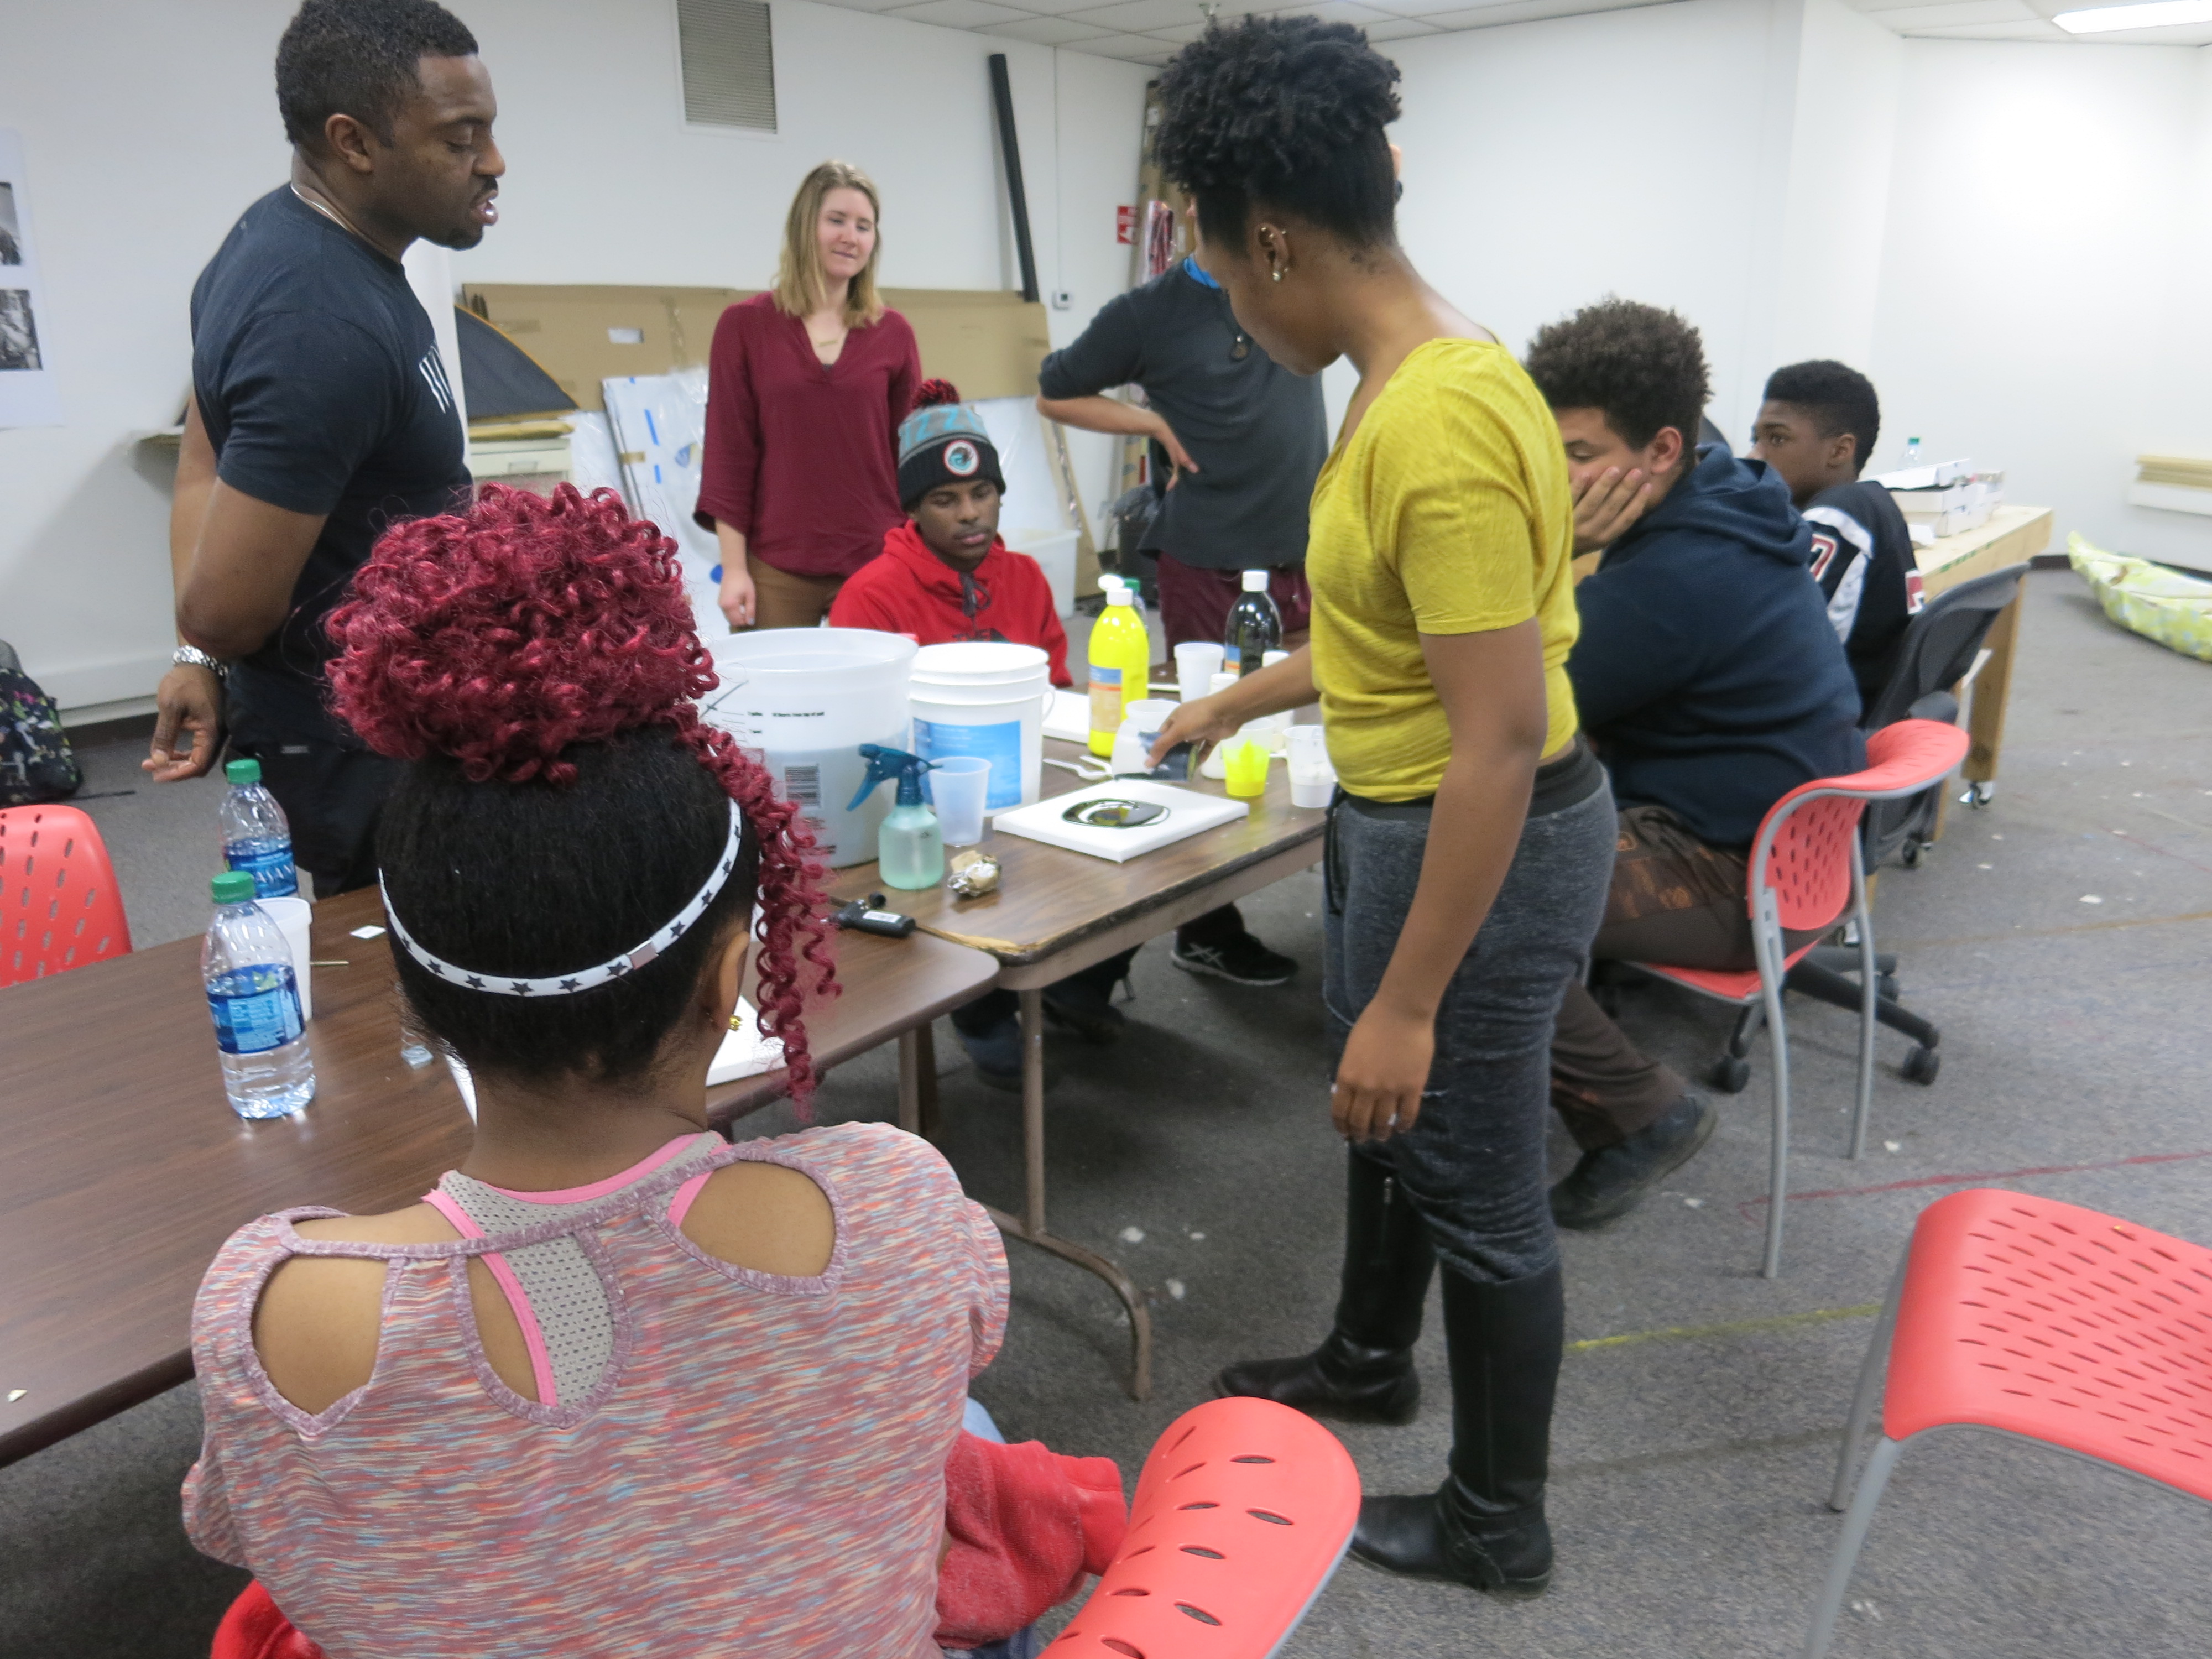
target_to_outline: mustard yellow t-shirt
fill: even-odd
[[[1578,631],[1571,577],[1572,510],[1563,447],[1547,404],[1510,352],[1498,343],[1450,337],[1425,343],[1402,362],[1349,437],[1340,440],[1322,469],[1313,494],[1306,571],[1312,592],[1311,654],[1333,764],[1347,792],[1384,802],[1422,799],[1438,788],[1451,750],[1446,717],[1426,671],[1419,636],[1486,632],[1540,619],[1548,713],[1547,756],[1574,736],[1577,717],[1564,665]]]

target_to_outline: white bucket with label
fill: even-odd
[[[814,828],[818,854],[833,868],[864,863],[877,857],[878,831],[896,794],[890,786],[878,788],[854,811],[847,808],[865,778],[866,764],[858,752],[862,743],[908,749],[908,683],[917,647],[902,635],[862,629],[792,629],[749,631],[716,639],[708,647],[721,684],[699,699],[702,717],[733,735],[739,744],[769,769],[778,793],[799,805]]]
[[[985,810],[993,812],[1032,803],[1041,796],[1042,722],[1052,696],[1048,653],[1038,647],[1000,642],[967,641],[922,647],[915,654],[909,690],[915,753],[928,760],[961,756],[985,757],[993,763]]]

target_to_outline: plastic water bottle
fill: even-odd
[[[1904,463],[1906,469],[1914,468],[1921,465],[1922,443],[1920,437],[1911,436],[1907,439],[1904,453]]]
[[[312,1059],[306,1042],[291,951],[279,927],[254,902],[253,876],[242,870],[215,876],[211,893],[216,909],[204,942],[200,968],[216,1031],[227,1094],[233,1109],[244,1119],[265,1119],[296,1114],[307,1106],[316,1091]]]
[[[288,821],[280,805],[262,783],[259,761],[245,757],[228,762],[224,773],[231,786],[221,806],[220,817],[225,860],[229,870],[252,875],[257,898],[296,896],[298,886]]]

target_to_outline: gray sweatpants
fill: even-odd
[[[1527,821],[1501,891],[1444,995],[1436,1022],[1436,1054],[1414,1128],[1356,1150],[1388,1165],[1426,1223],[1437,1253],[1451,1269],[1478,1281],[1505,1282],[1542,1271],[1558,1256],[1547,1198],[1546,1140],[1553,1020],[1565,988],[1577,976],[1607,905],[1617,828],[1610,790],[1602,786],[1575,805]],[[1415,894],[1432,809],[1428,803],[1389,805],[1340,793],[1330,817],[1323,994],[1335,1054],[1382,981]]]

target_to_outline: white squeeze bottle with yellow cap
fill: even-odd
[[[1149,695],[1150,643],[1141,611],[1136,607],[1137,588],[1117,577],[1102,578],[1108,604],[1091,631],[1088,647],[1089,752],[1103,757],[1110,755],[1127,705],[1145,700]]]

